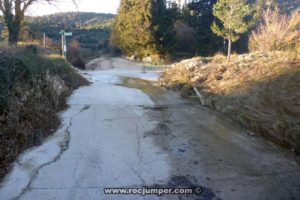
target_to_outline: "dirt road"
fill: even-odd
[[[62,125],[55,135],[51,136],[39,147],[33,148],[22,154],[15,163],[12,171],[0,185],[0,200],[11,199],[33,200],[46,199],[73,200],[90,199],[94,200],[105,199],[127,200],[144,199],[176,199],[180,200],[191,199],[245,199],[297,199],[300,195],[300,168],[292,154],[286,152],[256,136],[249,136],[247,132],[217,113],[200,106],[197,102],[181,99],[177,94],[155,86],[150,82],[144,80],[157,80],[158,74],[154,72],[141,73],[141,66],[124,60],[120,58],[109,60],[112,66],[102,71],[93,71],[81,72],[94,84],[79,89],[71,96],[68,102],[71,107],[61,113]],[[119,187],[138,188],[142,187],[191,188],[201,186],[203,190],[202,194],[192,195],[166,195],[162,196],[150,195],[146,196],[136,195],[112,195],[104,194],[104,188]]]

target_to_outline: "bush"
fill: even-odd
[[[82,58],[81,54],[81,50],[79,42],[76,40],[72,40],[70,44],[70,48],[68,54],[68,59],[71,64],[75,67],[81,69],[85,69],[86,67],[84,60]]]
[[[16,79],[18,79],[21,75],[25,73],[26,69],[24,64],[22,60],[12,56],[9,52],[5,51],[0,51],[0,112],[1,114],[4,110],[8,101],[8,97],[10,93],[10,89],[11,89]]]
[[[198,42],[196,37],[196,33],[193,28],[188,25],[185,23],[179,21],[175,23],[176,37],[175,36],[176,40],[175,50],[182,52],[195,52],[197,45]]]
[[[271,52],[269,51],[290,50],[295,50],[297,47],[297,45],[300,41],[300,9],[296,10],[290,15],[285,14],[281,14],[278,9],[273,10],[269,9],[263,14],[263,20],[262,24],[258,28],[258,29],[251,34],[249,42],[249,49],[252,51],[266,51]]]

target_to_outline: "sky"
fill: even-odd
[[[49,5],[48,3],[42,3],[42,2],[32,5],[30,9],[28,10],[27,15],[34,16],[38,16],[56,13],[61,12],[79,11],[84,12],[88,12],[107,13],[111,13],[116,14],[120,1],[121,0],[77,0],[77,7],[72,2],[72,0],[57,0],[57,3],[53,3],[53,5]]]

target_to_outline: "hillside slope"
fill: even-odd
[[[195,95],[194,89],[197,88],[202,99],[202,103],[224,113],[250,130],[288,148],[300,154],[300,60],[295,58],[289,53],[278,52],[276,53],[258,53],[233,56],[233,61],[228,65],[224,56],[218,56],[211,58],[202,58],[200,57],[174,64],[170,69],[166,70],[161,79],[162,85],[171,89],[180,90],[183,96],[188,96]]]
[[[108,29],[111,25],[112,20],[115,16],[112,14],[95,13],[85,12],[68,12],[66,13],[60,13],[49,15],[42,16],[38,17],[30,17],[28,18],[28,22],[29,24],[33,24],[41,26],[45,26],[56,27],[67,29],[99,29],[108,27]]]
[[[41,143],[44,138],[55,131],[59,124],[59,119],[56,113],[66,106],[65,101],[66,97],[75,89],[82,85],[87,84],[87,81],[75,72],[66,61],[49,49],[40,49],[35,46],[17,47],[16,48],[0,49],[0,180],[9,169],[11,164],[22,151],[28,148]]]

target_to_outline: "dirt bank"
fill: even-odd
[[[0,135],[0,179],[8,172],[10,165],[17,157],[19,153],[32,146],[41,144],[42,140],[47,136],[55,131],[60,123],[59,119],[56,113],[66,107],[66,98],[71,94],[73,90],[88,83],[86,80],[79,75],[62,59],[50,53],[31,46],[31,47],[12,49],[2,49],[0,52],[1,56],[0,63],[1,82],[0,84],[1,88]]]
[[[212,58],[196,58],[178,63],[174,64],[170,69],[165,72],[161,79],[161,85],[171,89],[180,91],[184,97],[195,96],[194,87],[199,90],[203,98],[204,104],[224,113],[253,132],[248,134],[259,134],[279,144],[289,148],[293,151],[300,153],[300,70],[300,61],[290,54],[282,52],[277,52],[268,54],[264,53],[249,54],[237,56],[233,56],[232,62],[228,64],[225,57],[221,56],[217,56]]]

